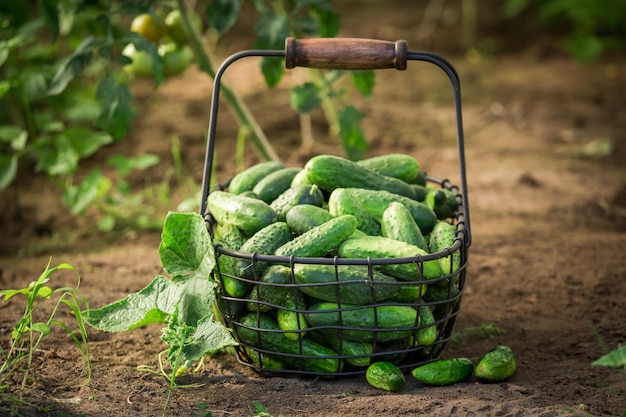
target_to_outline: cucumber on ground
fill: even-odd
[[[311,264],[294,264],[294,281],[299,285],[299,289],[304,293],[312,297],[327,301],[361,305],[377,302],[390,298],[396,295],[399,289],[396,279],[377,271],[373,271],[370,278],[367,265],[359,266],[350,265],[346,266],[322,265]]]
[[[403,388],[406,382],[405,376],[401,370],[391,362],[381,361],[377,361],[368,366],[366,373],[366,379],[370,385],[376,388],[393,392],[398,391]]]
[[[386,258],[408,258],[427,255],[428,253],[416,246],[411,244],[379,236],[366,236],[362,237],[355,237],[348,239],[339,246],[338,253],[340,257],[347,258],[369,258],[375,259]],[[436,260],[424,261],[418,266],[415,262],[400,264],[377,265],[376,268],[387,274],[403,280],[412,281],[416,281],[424,279],[433,279],[441,276],[441,268]]]
[[[349,214],[355,216],[358,222],[357,229],[368,235],[379,236],[381,235],[381,223],[369,212],[365,208],[358,200],[357,198],[343,188],[337,188],[331,192],[328,201],[328,209],[331,215],[336,216]]]
[[[419,227],[415,221],[409,210],[404,204],[395,201],[390,203],[383,213],[380,224],[381,228],[382,236],[401,241],[414,245],[429,253],[430,248]]]
[[[250,254],[255,254],[273,255],[278,248],[287,242],[291,240],[292,236],[291,230],[287,224],[283,222],[277,222],[269,225],[258,231],[245,242],[240,248],[240,252]],[[267,262],[258,261],[254,262],[247,259],[239,259],[237,272],[239,277],[247,279],[255,279],[255,267],[257,280],[262,274],[267,266]]]
[[[413,157],[409,155],[396,153],[377,156],[357,161],[357,164],[383,175],[399,179],[409,183],[415,180],[420,170],[419,162]]]
[[[270,207],[276,212],[277,216],[280,221],[285,221],[287,212],[293,207],[300,204],[307,204],[319,206],[321,207],[324,202],[324,197],[322,193],[316,185],[303,185],[288,189],[271,202]]]
[[[263,314],[258,315],[251,313],[242,318],[240,326],[236,328],[236,334],[239,340],[250,347],[266,350],[268,355],[284,363],[287,369],[301,370],[318,374],[322,376],[332,376],[342,370],[343,362],[335,351],[327,347],[306,338],[296,341],[289,340],[283,336],[275,320]]]
[[[357,198],[357,199],[378,221],[382,221],[382,215],[391,202],[398,202],[404,204],[410,212],[423,235],[430,232],[437,221],[437,217],[433,210],[423,203],[401,195],[385,191],[378,191],[356,188],[349,188],[348,191]]]
[[[246,303],[246,308],[251,311],[259,311],[266,312],[275,309],[275,306],[281,306],[286,297],[293,291],[290,285],[292,283],[291,274],[291,269],[284,265],[270,265],[261,276],[259,280],[253,287],[248,296],[248,300]]]
[[[235,194],[240,194],[246,191],[251,191],[258,182],[274,171],[285,168],[283,163],[276,161],[265,161],[252,166],[234,176],[229,183],[228,188],[229,192]]]
[[[217,190],[210,193],[208,197],[208,209],[210,213],[219,224],[231,223],[239,228],[245,236],[250,236],[265,227],[277,221],[278,217],[274,209],[264,202],[254,198],[238,195],[227,192]]]
[[[272,172],[258,182],[254,187],[252,191],[260,199],[269,204],[285,191],[290,188],[293,178],[303,169],[300,167],[288,167],[290,168],[285,168]]]
[[[277,256],[316,257],[322,257],[336,248],[345,240],[353,234],[357,226],[357,221],[355,217],[350,215],[344,215],[332,219],[294,238],[277,249],[275,253]]]
[[[247,283],[240,279],[238,267],[240,259],[230,256],[220,254],[217,258],[220,275],[225,292],[232,297],[244,297],[249,287]],[[239,251],[244,242],[244,238],[239,229],[234,225],[227,223],[228,224],[218,225],[215,230],[215,243],[233,251]]]
[[[426,306],[420,306],[418,310],[419,314],[419,319],[420,329],[417,330],[416,337],[418,344],[426,346],[430,345],[436,341],[437,337],[437,328],[435,324],[435,318],[430,307]]]
[[[310,306],[305,316],[310,328],[318,326],[332,326],[328,328],[319,330],[332,336],[353,340],[369,342],[376,341],[381,342],[406,338],[412,334],[418,326],[419,319],[417,310],[409,306],[400,306],[384,305],[376,307],[368,307],[342,304],[340,310],[339,303],[327,302],[323,302]],[[348,328],[356,328],[361,330],[353,330]]]
[[[304,314],[307,306],[303,294],[298,291],[290,290],[289,292],[283,301],[281,307],[277,309],[277,321],[278,325],[281,330],[290,331],[282,334],[291,341],[297,341],[299,337],[303,337],[306,333],[305,331],[308,327]]]
[[[452,246],[456,238],[456,226],[452,224],[440,220],[435,225],[429,236],[429,245],[431,253],[436,253],[444,251]],[[459,270],[460,266],[460,250],[457,250],[450,255],[437,259],[444,275],[449,275]]]
[[[466,381],[472,373],[473,365],[469,359],[465,358],[452,358],[448,359],[442,359],[414,368],[411,375],[417,380],[426,384],[440,386],[450,385]]]
[[[306,170],[308,179],[313,183],[318,185],[321,189],[331,192],[337,188],[362,188],[372,190],[384,190],[405,196],[409,198],[414,198],[415,194],[411,186],[405,182],[396,178],[382,175],[374,171],[359,165],[355,162],[340,157],[329,155],[319,155],[310,159],[305,165],[304,169]]]
[[[516,359],[510,347],[502,345],[499,345],[494,348],[485,355],[476,365],[474,369],[474,374],[479,381],[486,382],[501,382],[511,377],[516,372]]]

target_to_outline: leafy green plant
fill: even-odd
[[[575,59],[585,62],[591,61],[599,57],[606,51],[624,49],[626,29],[623,23],[623,18],[626,14],[626,3],[621,1],[601,2],[586,0],[506,0],[504,8],[505,17],[517,17],[523,10],[537,7],[540,19],[548,26],[565,25],[567,32],[564,42],[564,47]]]
[[[7,396],[9,401],[20,404],[24,404],[21,398],[14,398],[2,392],[10,388],[10,383],[12,375],[18,372],[23,373],[20,393],[28,383],[32,381],[32,367],[35,356],[41,347],[46,337],[52,333],[54,325],[59,327],[69,335],[80,352],[86,373],[85,383],[89,383],[91,376],[91,368],[85,323],[83,317],[82,310],[89,308],[87,301],[79,291],[80,277],[73,265],[63,263],[50,268],[50,261],[39,278],[31,283],[25,288],[0,291],[1,302],[6,302],[17,295],[25,296],[26,302],[23,316],[15,325],[10,336],[10,346],[6,349],[0,349],[2,363],[0,367],[0,399]],[[65,286],[54,289],[48,284],[53,274],[61,270],[70,270],[76,273],[76,284],[72,286]],[[61,307],[69,308],[75,320],[75,328],[57,319]],[[52,309],[44,320],[39,319],[40,311],[50,307]]]

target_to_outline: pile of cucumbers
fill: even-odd
[[[231,327],[247,360],[263,369],[282,371],[289,370],[323,376],[332,376],[362,370],[379,360],[398,365],[417,352],[423,361],[437,356],[443,347],[442,334],[452,313],[458,310],[462,287],[460,277],[463,273],[462,246],[454,243],[460,239],[455,222],[461,196],[449,189],[428,183],[419,163],[412,155],[390,154],[354,162],[334,155],[319,155],[312,158],[302,167],[288,167],[277,161],[262,162],[235,175],[224,190],[211,191],[206,204],[212,221],[212,237],[218,253],[216,273],[220,286],[218,309],[225,323]],[[347,265],[344,259],[362,260]],[[230,251],[226,255],[218,246]]]

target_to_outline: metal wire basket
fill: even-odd
[[[216,305],[218,314],[239,343],[236,349],[238,361],[266,376],[291,375],[328,378],[365,373],[369,364],[378,361],[389,361],[406,371],[437,359],[451,337],[465,286],[469,247],[471,243],[469,211],[468,205],[459,78],[454,68],[443,58],[433,53],[408,51],[405,41],[390,42],[381,40],[334,38],[298,40],[288,37],[285,50],[252,50],[236,53],[225,60],[215,74],[200,210],[205,219],[211,234],[216,223],[206,207],[210,189],[221,80],[223,74],[232,63],[247,57],[269,57],[284,58],[288,70],[297,66],[325,69],[356,70],[393,68],[404,71],[409,60],[431,63],[446,73],[453,87],[457,127],[458,158],[461,184],[459,188],[446,179],[427,176],[428,183],[450,190],[458,202],[456,212],[446,220],[456,226],[456,238],[450,247],[440,252],[403,258],[351,259],[336,256],[319,258],[284,257],[262,254],[237,252],[215,244],[216,257],[228,257],[247,262],[250,268],[245,277],[221,272],[218,264],[213,273],[213,279],[220,284]],[[324,312],[335,318],[335,322],[312,325],[306,324],[305,315],[313,314],[307,307],[312,299],[310,287],[326,287],[337,293],[333,308]],[[335,272],[335,281],[311,284],[299,284],[294,280],[296,267],[310,264],[331,266]],[[416,273],[412,281],[380,282],[373,279],[374,271],[391,265],[411,265]],[[400,327],[382,327],[382,316],[389,308],[411,308],[417,311],[414,322],[406,322]],[[433,279],[424,277],[424,266],[427,261],[453,261],[458,261],[452,272]],[[266,315],[276,315],[289,312],[296,317],[297,326],[287,331],[264,323]],[[261,271],[269,265],[281,265],[289,270],[287,282],[266,282],[261,280]],[[229,296],[224,287],[224,279],[239,280],[250,289],[245,297]],[[403,289],[420,295],[408,299],[382,297],[383,289],[401,285]],[[366,270],[368,279],[348,282],[339,279],[345,268],[360,268]],[[370,296],[366,304],[356,305],[345,302],[353,291],[369,292]],[[283,291],[289,303],[264,300],[260,295],[268,290]],[[425,329],[436,330],[436,337],[425,344],[420,336]],[[426,323],[419,319],[421,308],[431,312],[432,320]],[[355,343],[365,346],[365,350],[352,349]],[[354,316],[362,319],[359,325],[354,325]],[[228,182],[218,187],[227,190]]]

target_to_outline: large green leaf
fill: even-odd
[[[365,99],[372,95],[375,84],[375,72],[371,70],[366,70],[362,71],[353,71],[351,74],[351,78],[353,84]]]
[[[623,347],[618,348],[603,356],[597,360],[592,363],[592,365],[601,366],[616,367],[614,368],[626,367],[626,346],[621,346]]]
[[[348,105],[341,109],[339,113],[339,121],[340,129],[339,134],[342,140],[342,144],[347,156],[349,160],[359,160],[363,158],[364,152],[369,148],[363,131],[360,125],[360,120],[364,118],[365,115],[354,106]]]
[[[307,82],[291,89],[290,99],[291,107],[299,113],[308,113],[319,107],[321,103],[320,88],[315,84],[311,82]]]
[[[133,98],[131,93],[127,85],[123,83],[117,83],[112,75],[102,80],[101,80],[97,87],[96,96],[100,101],[100,114],[95,122],[95,126],[100,128],[112,135],[114,139],[119,139],[125,136],[131,125],[134,115],[131,105]]]
[[[80,74],[91,61],[93,57],[93,48],[98,47],[102,42],[93,37],[86,37],[77,48],[59,68],[56,73],[48,89],[48,94],[53,96],[62,93],[70,82],[79,74]]]

